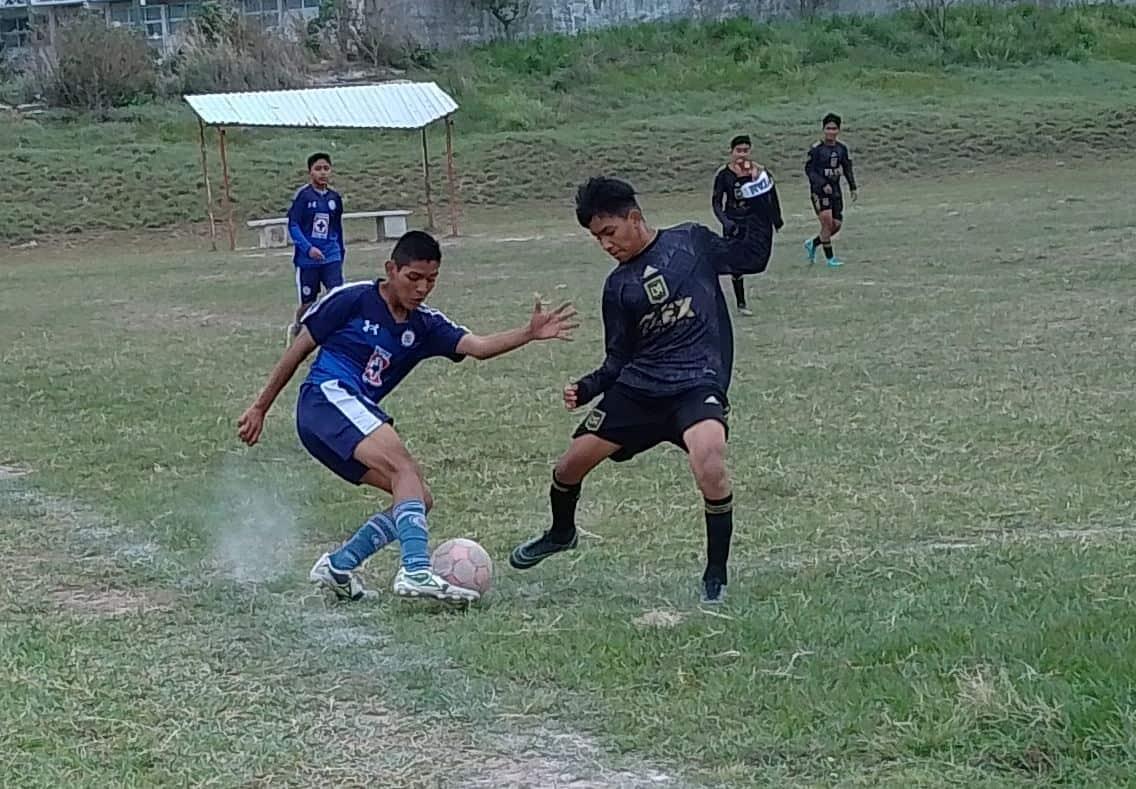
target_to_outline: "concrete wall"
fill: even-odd
[[[517,23],[517,32],[522,35],[544,32],[574,33],[610,26],[688,18],[707,21],[743,15],[762,20],[800,16],[805,10],[816,9],[823,13],[878,14],[896,10],[908,4],[909,0],[530,0],[530,11],[526,19]],[[489,14],[474,11],[471,0],[379,0],[388,19],[418,40],[440,48],[501,37],[501,27]],[[1033,0],[1044,5],[1060,4],[1061,0]]]

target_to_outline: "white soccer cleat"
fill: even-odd
[[[375,594],[366,590],[362,582],[354,572],[348,571],[340,571],[333,568],[330,562],[330,554],[325,553],[317,561],[309,573],[309,581],[330,590],[340,599],[357,601]]]
[[[413,598],[426,597],[449,602],[466,603],[477,602],[481,597],[477,591],[450,584],[431,570],[409,571],[404,567],[399,570],[393,585],[394,592],[399,596]]]

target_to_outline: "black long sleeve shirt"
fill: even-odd
[[[831,186],[834,192],[839,192],[841,176],[846,178],[852,192],[857,190],[852,161],[847,146],[838,141],[832,144],[820,140],[810,147],[805,166],[805,173],[809,180],[811,192],[822,193],[825,186]]]
[[[582,406],[618,383],[647,397],[672,396],[703,385],[714,385],[725,394],[729,388],[733,358],[733,333],[728,308],[718,281],[719,274],[753,274],[764,270],[769,260],[769,241],[760,224],[743,218],[736,235],[726,239],[703,225],[690,223],[660,230],[652,243],[632,260],[619,264],[609,274],[604,284],[602,304],[606,354],[602,366],[578,381],[577,400]]]

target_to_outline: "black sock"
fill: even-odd
[[[819,235],[816,235],[812,241],[813,247],[820,246],[822,243],[821,239]]]
[[[554,541],[563,544],[569,543],[575,535],[576,528],[574,520],[576,507],[580,494],[582,485],[578,482],[574,485],[565,485],[557,480],[554,473],[550,491],[550,499],[553,518],[553,523],[548,536]]]
[[[746,301],[743,278],[736,275],[732,277],[732,284],[738,308],[742,309],[746,308]]]
[[[823,244],[823,249],[825,257],[829,260],[833,259],[834,255],[833,244],[831,242]]]
[[[727,567],[733,528],[733,499],[732,494],[718,500],[705,499],[705,516],[707,539],[707,565],[703,578],[716,577],[724,584],[728,583],[727,578]]]

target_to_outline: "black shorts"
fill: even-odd
[[[687,451],[682,436],[691,426],[706,420],[717,420],[728,430],[729,403],[726,397],[717,387],[706,385],[669,397],[646,397],[617,384],[609,390],[578,427],[573,437],[590,434],[619,445],[619,449],[610,458],[617,462],[626,461],[664,442],[671,443]]]
[[[819,215],[822,211],[831,210],[833,218],[838,221],[842,221],[843,217],[843,197],[840,190],[834,188],[833,192],[829,194],[813,191],[811,195],[812,202],[815,212]]]

